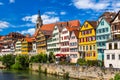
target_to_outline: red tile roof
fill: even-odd
[[[40,29],[43,33],[44,31],[46,35],[47,34],[53,34],[50,32],[52,32],[55,26],[56,25],[66,27],[67,26],[72,28],[68,28],[69,32],[70,31],[74,30],[79,29],[80,25],[80,24],[79,20],[71,20],[73,21],[63,22],[59,22],[51,24],[46,24],[41,27],[41,28],[37,30],[33,36],[37,36],[37,35]],[[63,29],[59,27],[60,31],[61,30]]]
[[[24,38],[27,42],[32,42],[34,40],[31,38],[28,37]]]

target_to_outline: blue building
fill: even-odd
[[[110,38],[111,40],[111,29],[110,22],[114,17],[116,14],[117,13],[110,12],[106,12],[104,13],[100,16],[100,17],[98,21],[98,27],[96,29],[96,40],[97,46],[98,56],[98,60],[103,61],[104,57],[104,51],[106,48],[106,43]]]
[[[98,56],[98,60],[101,60],[101,62],[104,58],[104,51],[106,48],[106,41],[109,41],[107,40],[111,38],[111,30],[109,22],[104,18],[102,18],[98,25],[97,29],[96,30],[96,38],[97,46]]]

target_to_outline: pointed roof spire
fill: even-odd
[[[40,10],[38,10],[38,15],[40,18]]]

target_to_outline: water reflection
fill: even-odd
[[[76,80],[74,79],[63,79],[63,77],[60,77],[51,75],[47,75],[40,73],[28,71],[12,71],[14,70],[10,71],[2,71],[1,69],[0,74],[0,80]]]

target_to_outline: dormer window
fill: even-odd
[[[85,24],[84,27],[87,28],[88,26],[88,24]]]

